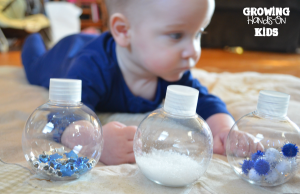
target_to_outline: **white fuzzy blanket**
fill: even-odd
[[[4,164],[0,162],[0,193],[117,193],[146,193],[252,193],[300,193],[300,173],[298,172],[296,176],[285,184],[275,187],[260,187],[252,185],[238,178],[230,167],[225,156],[215,155],[206,173],[193,186],[182,188],[170,188],[157,185],[147,180],[140,172],[137,166],[128,164],[113,166],[106,166],[99,164],[89,173],[77,180],[68,182],[51,182],[39,179],[32,175],[26,170],[18,166]],[[288,93],[291,97],[288,115],[290,119],[300,126],[300,79],[292,76],[276,74],[262,74],[250,72],[240,73],[210,73],[196,68],[193,72],[194,77],[198,78],[203,85],[207,86],[210,92],[218,96],[225,101],[230,112],[236,120],[247,113],[255,110],[259,91],[265,89],[278,91]],[[48,100],[48,91],[40,87],[29,85],[21,68],[5,67],[0,67],[0,158],[7,162],[12,162],[26,165],[25,159],[23,155],[21,141],[22,131],[25,123],[31,112],[36,108]],[[131,125],[133,124],[137,125],[145,115],[143,114],[116,114],[102,114],[98,116],[103,124],[115,120]]]

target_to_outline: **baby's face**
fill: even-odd
[[[193,67],[200,57],[201,49],[200,44],[201,32],[209,24],[214,8],[214,0],[153,0],[147,7],[141,17],[143,17],[139,22],[135,22],[131,27],[131,49],[135,62],[142,65],[146,70],[168,81],[176,81],[180,79],[185,71]]]

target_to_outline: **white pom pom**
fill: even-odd
[[[286,174],[290,173],[291,171],[291,166],[290,162],[286,160],[283,160],[277,164],[276,167],[275,167],[278,172],[285,175]]]
[[[280,158],[280,153],[277,149],[273,148],[268,148],[265,153],[265,159],[270,163],[277,163]]]
[[[265,175],[265,180],[269,183],[274,183],[278,180],[279,176],[277,172],[274,170],[269,172],[267,173],[269,174]]]
[[[294,172],[294,171],[297,172],[298,168],[298,164],[296,160],[292,160],[291,163],[291,171]]]
[[[261,180],[261,176],[254,170],[256,169],[251,169],[249,172],[249,178],[254,181],[260,182]]]

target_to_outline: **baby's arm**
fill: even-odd
[[[213,150],[214,153],[217,154],[221,154],[225,155],[226,153],[226,142],[228,134],[230,130],[234,123],[234,121],[231,116],[225,113],[218,113],[209,117],[206,121],[208,124],[212,132],[214,141]]]
[[[135,126],[127,126],[121,123],[114,121],[107,124],[103,126],[103,132],[102,136],[104,141],[104,145],[103,150],[101,154],[100,161],[107,165],[116,165],[124,163],[134,163],[135,159],[133,151],[133,140],[137,127]],[[101,139],[95,139],[95,132],[97,129],[88,121],[80,120],[73,123],[67,127],[62,135],[61,140],[62,144],[67,147],[71,149],[78,145],[82,145],[82,149],[80,151],[81,154],[86,155],[92,155],[95,150],[91,149],[95,146],[95,141],[99,141]]]
[[[223,113],[218,113],[209,117],[206,121],[210,127],[211,130],[213,135],[214,143],[213,148],[213,152],[216,154],[221,154],[226,155],[226,145],[227,137],[231,128],[232,128],[234,124],[234,119],[233,121],[232,117],[227,114]],[[235,156],[243,157],[248,156],[252,154],[257,152],[257,150],[264,151],[264,147],[260,142],[256,143],[255,142],[255,138],[253,135],[239,131],[236,127],[235,130],[233,134],[231,134],[232,139],[230,143],[231,144],[230,148],[230,152],[235,154]],[[235,145],[237,140],[239,143],[238,147]],[[232,137],[235,136],[234,138]]]
[[[107,124],[103,126],[103,130],[104,146],[101,156],[100,161],[105,164],[108,165],[116,165],[126,163],[135,163],[135,159],[133,149],[133,140],[137,127],[135,126],[127,126],[121,123],[115,121],[113,122],[107,123]]]
[[[199,91],[199,95],[197,107],[197,112],[202,118],[206,120],[212,132],[214,140],[213,152],[217,154],[225,154],[225,148],[227,136],[230,130],[234,123],[234,121],[230,115],[227,109],[225,103],[221,99],[216,96],[209,94],[207,88],[201,85],[199,81],[193,78],[191,72],[187,71],[183,76],[181,80],[175,84],[183,85],[195,88]]]

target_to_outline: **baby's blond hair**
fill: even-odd
[[[110,19],[110,18],[113,14],[118,13],[120,13],[124,15],[130,22],[131,23],[136,21],[140,21],[142,20],[144,11],[140,12],[145,7],[149,7],[146,5],[155,1],[153,0],[105,0],[106,5],[108,13],[108,24]]]
[[[136,1],[134,0],[105,0],[106,5],[109,16],[110,16],[115,13],[119,12],[120,13],[126,14],[127,10],[128,10],[128,6],[134,2]]]

